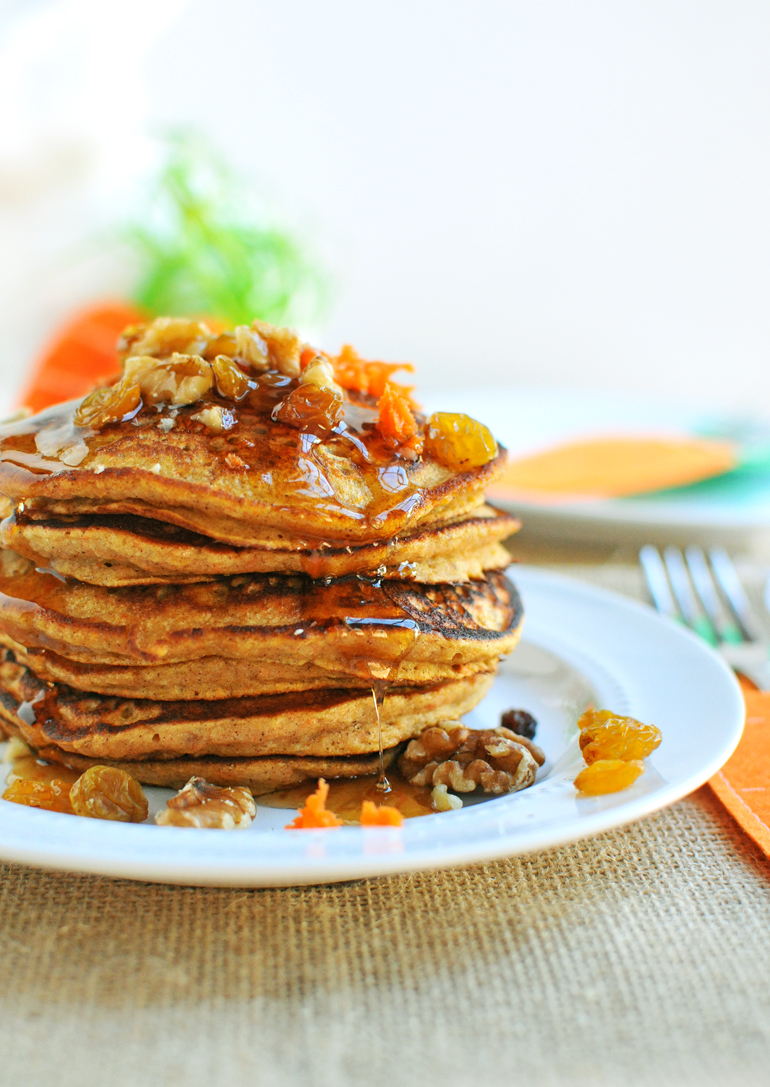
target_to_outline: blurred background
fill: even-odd
[[[123,232],[137,219],[166,154],[161,136],[181,129],[200,132],[244,181],[253,202],[298,243],[323,280],[325,295],[308,308],[305,330],[332,351],[348,340],[367,356],[416,362],[421,387],[450,390],[476,383],[572,386],[668,395],[755,410],[770,401],[770,65],[770,7],[750,0],[542,0],[537,1],[375,0],[282,0],[132,0],[132,4],[74,0],[0,0],[0,392],[9,403],[43,344],[74,308],[99,298],[131,295],[141,270]]]

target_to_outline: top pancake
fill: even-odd
[[[58,405],[28,419],[0,427],[0,491],[31,518],[128,514],[169,523],[229,545],[276,550],[374,542],[462,517],[481,505],[484,490],[504,468],[505,452],[478,423],[458,415],[460,430],[439,434],[396,393],[406,428],[385,420],[382,404],[387,398],[369,374],[370,388],[342,388],[334,379],[349,371],[331,368],[334,361],[302,344],[293,332],[261,324],[215,336],[197,322],[163,318],[127,337],[123,381],[86,399]],[[216,366],[225,367],[227,381],[221,380]],[[357,359],[361,367],[384,367]]]

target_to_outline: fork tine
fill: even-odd
[[[681,619],[680,614],[673,598],[664,566],[657,548],[651,545],[644,545],[639,552],[639,559],[656,609],[661,613],[675,619]]]
[[[712,625],[720,641],[730,644],[739,644],[744,641],[740,628],[729,619],[720,599],[714,579],[702,548],[695,545],[689,545],[685,550],[685,559],[695,590]]]
[[[762,632],[758,625],[747,597],[733,564],[724,548],[718,547],[711,549],[709,553],[710,563],[717,581],[735,616],[746,639],[750,641],[756,641],[762,639]]]
[[[714,628],[695,595],[681,550],[673,546],[667,546],[664,552],[664,562],[676,600],[688,625],[712,645],[716,645],[718,641]]]

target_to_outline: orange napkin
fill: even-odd
[[[736,450],[729,442],[683,436],[601,436],[570,442],[509,462],[503,475],[488,491],[490,497],[546,502],[626,496],[686,485],[727,472],[737,466]]]
[[[757,843],[770,856],[770,693],[748,688],[742,683],[747,710],[745,730],[736,751],[722,768],[709,782],[710,786],[739,824]]]

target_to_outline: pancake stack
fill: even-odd
[[[123,374],[116,385],[0,428],[0,490],[7,500],[0,578],[0,716],[8,732],[20,736],[45,758],[82,771],[95,764],[123,767],[144,783],[181,787],[194,775],[220,785],[246,785],[256,796],[312,779],[374,774],[391,763],[405,742],[441,721],[455,720],[479,702],[492,682],[499,659],[517,644],[523,612],[515,590],[502,573],[509,560],[501,541],[518,527],[514,520],[484,503],[483,489],[502,470],[505,455],[485,428],[464,416],[420,416],[385,364],[364,362],[349,347],[332,359],[302,343],[295,333],[259,322],[217,335],[197,321],[167,318],[127,331],[120,344]]]

